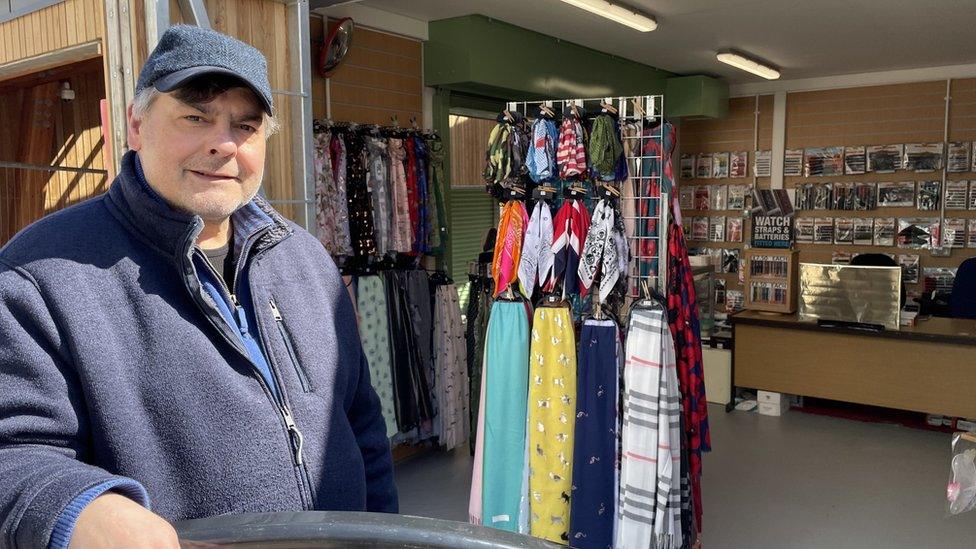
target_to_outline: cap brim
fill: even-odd
[[[264,111],[270,115],[273,114],[270,102],[260,91],[238,72],[223,67],[209,66],[197,66],[176,71],[161,77],[156,80],[153,85],[156,89],[162,92],[169,92],[179,88],[186,83],[195,78],[205,75],[223,75],[235,78],[252,91],[262,105]]]

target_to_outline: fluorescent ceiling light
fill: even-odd
[[[657,26],[656,20],[653,18],[605,0],[561,0],[564,2],[642,32],[647,32],[655,30]]]
[[[780,78],[780,72],[773,68],[738,54],[729,52],[717,53],[717,59],[722,62],[740,69],[770,80],[774,80]]]

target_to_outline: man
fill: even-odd
[[[211,30],[179,25],[166,31],[139,76],[136,99],[127,111],[130,148],[108,193],[44,218],[16,236],[0,252],[0,547],[179,547],[171,521],[235,513],[310,510],[398,511],[390,452],[378,398],[371,387],[350,298],[331,259],[316,239],[281,216],[256,194],[264,171],[266,138],[274,130],[273,101],[264,58],[256,49]]]

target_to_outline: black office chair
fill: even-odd
[[[899,267],[898,263],[888,255],[879,253],[866,253],[864,254],[859,254],[852,258],[851,263],[852,266],[868,266],[891,267]],[[900,292],[900,303],[903,308],[906,301],[906,288],[904,282],[902,282]]]
[[[976,257],[972,257],[963,261],[958,268],[953,284],[952,293],[949,300],[949,308],[950,316],[956,318],[976,318]]]

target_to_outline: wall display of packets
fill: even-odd
[[[845,174],[850,175],[858,175],[866,173],[867,166],[866,147],[864,146],[844,147],[844,156]]]
[[[744,299],[744,295],[742,291],[738,290],[728,290],[726,293],[726,313],[732,314],[740,311],[743,309]]]
[[[929,172],[943,169],[942,168],[944,147],[944,143],[915,143],[911,144],[905,144],[903,167],[907,170],[919,172]]]
[[[745,210],[745,199],[748,189],[748,187],[744,185],[730,185],[728,188],[728,199],[727,206],[729,210]]]
[[[730,217],[727,218],[726,239],[729,242],[743,242],[743,219],[738,217]]]
[[[850,218],[836,218],[835,222],[834,243],[840,245],[854,245],[854,220]]]
[[[946,210],[967,210],[967,200],[969,189],[969,182],[964,180],[962,181],[947,181],[944,200]]]
[[[872,183],[833,183],[833,210],[856,211],[864,211],[876,209],[877,205],[877,191],[876,186]]]
[[[784,176],[803,176],[804,154],[804,149],[796,149],[792,150],[788,149],[785,151],[784,164]]]
[[[935,267],[924,267],[922,271],[924,291],[931,292],[936,291],[951,294],[957,270],[956,268]]]
[[[725,210],[727,206],[727,199],[728,189],[726,185],[717,185],[710,189],[710,208],[713,210]]]
[[[680,158],[680,178],[686,180],[695,178],[695,154],[682,154]]]
[[[694,207],[695,186],[683,185],[679,187],[679,205],[681,209],[693,209]]]
[[[696,156],[696,169],[695,174],[696,178],[703,179],[712,178],[712,153],[701,153]]]
[[[796,243],[814,243],[814,218],[795,218],[794,223],[794,238]]]
[[[968,219],[967,230],[967,237],[966,248],[976,248],[976,219]]]
[[[814,244],[834,244],[834,220],[830,217],[819,217],[814,219]]]
[[[707,241],[709,234],[709,218],[705,217],[694,217],[692,220],[692,240],[697,241]]]
[[[710,200],[711,186],[703,186],[695,186],[693,209],[702,211],[710,209]]]
[[[853,243],[856,245],[867,245],[869,246],[873,244],[874,230],[874,218],[853,218],[853,234],[854,232]]]
[[[771,175],[772,151],[768,150],[754,152],[753,173],[754,177],[770,177]],[[976,158],[974,158],[974,166],[976,166]]]
[[[729,152],[722,152],[720,153],[712,153],[712,159],[713,165],[711,177],[718,179],[729,178]]]
[[[723,249],[722,252],[723,256],[722,263],[722,272],[728,274],[737,274],[739,270],[740,251],[737,249]]]
[[[726,216],[718,216],[709,218],[708,240],[712,242],[725,242],[725,236]]]
[[[824,147],[822,148],[809,148],[804,150],[804,175],[808,177],[813,176],[835,176],[844,174],[844,147]]]
[[[917,209],[927,211],[939,210],[941,207],[941,181],[933,180],[935,181],[918,181]]]
[[[895,145],[871,145],[866,148],[867,160],[867,169],[869,172],[890,173],[902,167],[903,145],[897,144]]]
[[[966,219],[962,218],[946,218],[942,230],[942,239],[943,245],[952,248],[964,248],[966,244]]]
[[[888,217],[890,218],[874,218],[874,246],[895,246],[896,218]]]
[[[901,254],[897,256],[897,261],[902,270],[902,282],[908,284],[915,284],[919,282],[919,255],[907,255]]]
[[[743,178],[748,176],[748,151],[735,151],[730,154],[729,178]]]
[[[897,246],[901,248],[922,249],[930,249],[939,245],[939,218],[898,218],[898,231],[896,235]]]
[[[883,182],[878,184],[878,198],[877,202],[879,207],[915,207],[915,182]]]
[[[947,164],[946,166],[947,172],[954,173],[964,172],[968,171],[970,167],[971,147],[971,142],[949,142],[947,150]]]
[[[835,265],[850,265],[852,259],[854,254],[847,252],[833,252],[831,258],[831,263]]]

